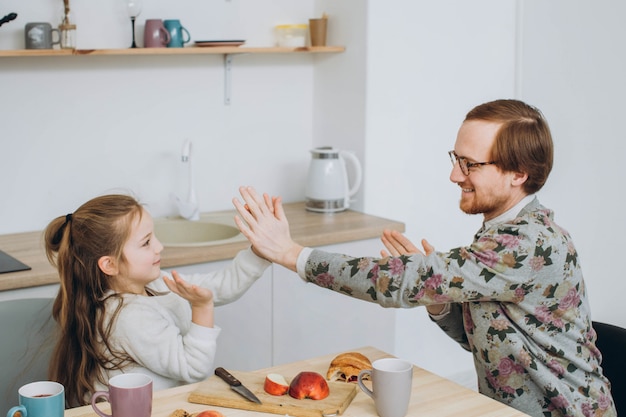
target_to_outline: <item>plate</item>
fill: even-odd
[[[198,46],[204,47],[217,46],[239,46],[246,42],[243,40],[215,40],[211,41],[207,40],[202,40],[204,41],[195,41],[195,45]]]

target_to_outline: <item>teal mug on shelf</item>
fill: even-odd
[[[167,47],[174,48],[179,48],[183,47],[186,43],[190,42],[191,38],[189,33],[187,29],[181,24],[180,20],[176,19],[168,19],[163,22],[165,28],[169,33],[170,37],[170,41],[168,42]]]
[[[12,417],[19,412],[21,416],[30,417],[64,417],[65,399],[64,388],[61,384],[51,381],[37,381],[25,385],[19,388],[18,392],[19,396],[19,406],[12,407],[7,413],[7,417]]]

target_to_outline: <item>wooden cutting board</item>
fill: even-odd
[[[343,413],[356,395],[357,391],[356,384],[341,382],[334,382],[328,381],[330,392],[329,396],[322,400],[300,399],[293,398],[286,394],[282,396],[274,396],[266,393],[263,388],[265,379],[264,375],[246,372],[229,371],[259,398],[262,404],[258,404],[247,400],[231,389],[229,385],[215,375],[198,384],[198,388],[189,394],[188,402],[248,410],[299,417],[317,417],[339,415]],[[285,377],[288,384],[295,375]]]

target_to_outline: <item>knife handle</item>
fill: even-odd
[[[241,382],[235,377],[225,369],[221,367],[219,367],[215,369],[215,374],[227,383],[232,386],[236,386],[241,385]]]

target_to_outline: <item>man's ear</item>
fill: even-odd
[[[519,172],[515,172],[511,180],[511,185],[514,186],[520,186],[525,183],[528,178],[528,174],[526,173]]]
[[[110,256],[101,256],[98,261],[98,265],[102,272],[109,276],[113,276],[118,275],[119,269],[116,262],[114,258]]]

